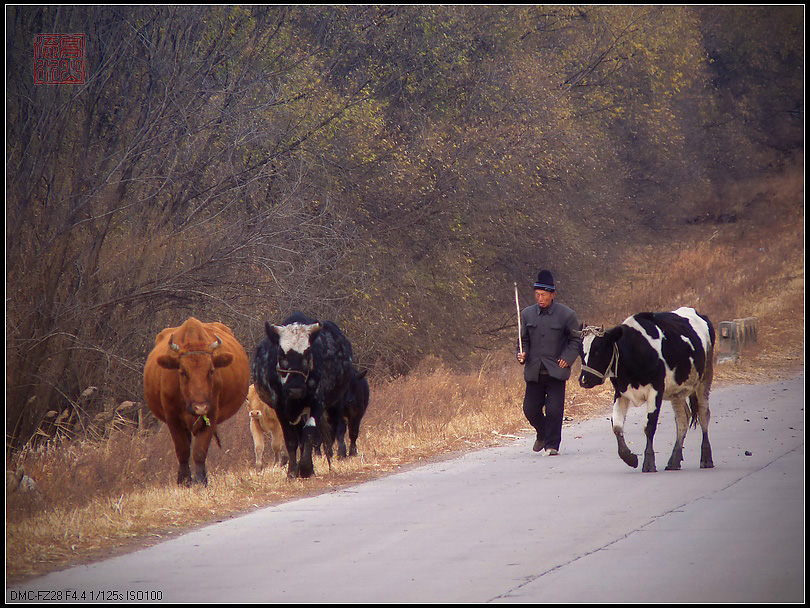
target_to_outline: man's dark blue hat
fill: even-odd
[[[538,275],[537,280],[534,285],[534,289],[540,289],[551,292],[555,292],[554,280],[552,275],[550,271],[546,270],[541,270]]]

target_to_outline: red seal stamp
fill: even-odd
[[[86,80],[85,45],[85,34],[37,34],[34,43],[34,84],[84,84]]]

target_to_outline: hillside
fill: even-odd
[[[262,339],[265,320],[279,322],[296,310],[338,323],[352,340],[357,361],[382,381],[407,374],[431,357],[454,369],[468,369],[513,341],[512,288],[517,281],[523,301],[530,301],[532,280],[542,266],[555,272],[562,296],[585,318],[614,319],[629,307],[669,305],[645,287],[662,278],[643,277],[644,265],[684,264],[682,275],[692,271],[688,257],[677,259],[668,242],[682,250],[750,225],[750,238],[764,238],[752,214],[768,207],[749,195],[803,149],[803,6],[272,5],[268,6],[9,6],[7,11],[6,366],[6,444],[12,450],[63,432],[77,438],[120,403],[140,401],[143,362],[158,332],[190,317],[225,322],[249,352]],[[36,86],[29,71],[40,32],[83,32],[86,40],[86,82],[81,86]],[[698,288],[741,289],[704,269]],[[717,294],[701,293],[713,316],[732,312]],[[677,299],[695,296],[684,283]]]

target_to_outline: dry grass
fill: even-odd
[[[716,381],[755,382],[791,373],[804,364],[804,209],[803,166],[790,168],[779,180],[771,179],[738,186],[739,206],[747,210],[741,222],[721,226],[692,226],[680,241],[668,242],[666,247],[641,246],[631,249],[622,257],[623,263],[598,291],[604,294],[598,318],[587,322],[615,325],[634,312],[649,310],[671,310],[685,305],[694,307],[717,322],[739,318],[758,317],[760,326],[760,341],[747,349],[738,364],[718,366]]]
[[[372,401],[361,431],[358,457],[333,461],[330,471],[324,458],[316,458],[316,478],[289,481],[281,468],[269,466],[259,472],[252,467],[252,444],[244,410],[221,427],[223,450],[214,447],[209,454],[209,487],[188,489],[175,487],[176,461],[166,428],[145,435],[129,429],[114,430],[106,439],[93,441],[55,441],[7,459],[7,472],[21,466],[37,482],[38,493],[11,492],[6,499],[6,571],[8,583],[160,540],[186,529],[255,509],[380,476],[424,460],[506,441],[529,430],[522,414],[522,376],[510,353],[489,357],[474,374],[454,372],[435,360],[428,360],[406,377],[372,384]],[[689,242],[665,249],[639,248],[623,258],[627,261],[601,289],[603,319],[582,319],[614,325],[638,310],[668,310],[684,304],[695,306],[716,321],[756,315],[760,321],[760,340],[738,363],[719,366],[715,377],[719,383],[755,382],[798,373],[804,366],[804,248],[802,182],[788,193],[793,197],[785,203],[784,195],[764,187],[766,197],[780,203],[780,214],[757,217],[756,221],[718,228],[692,227]],[[571,381],[568,385],[566,416],[575,420],[609,413],[612,395],[606,387],[586,392]]]

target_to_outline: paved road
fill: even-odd
[[[78,594],[105,592],[103,599],[134,597],[185,602],[804,602],[804,377],[768,385],[716,389],[712,395],[712,440],[716,469],[699,470],[699,431],[687,436],[683,471],[664,472],[674,436],[674,424],[668,404],[657,433],[658,473],[644,474],[621,463],[607,419],[579,422],[565,427],[562,455],[553,458],[532,453],[530,437],[352,487],[266,509],[202,529],[131,554],[45,576],[6,591],[6,600],[37,599],[33,592],[75,590]],[[643,451],[642,410],[632,410],[626,426],[633,451]]]

